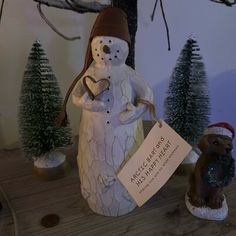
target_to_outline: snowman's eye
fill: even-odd
[[[104,42],[101,40],[100,43],[101,44]]]
[[[109,40],[109,44],[110,43],[113,41]]]
[[[98,57],[101,55],[97,54]]]
[[[118,53],[121,51],[117,50],[117,54]]]
[[[117,58],[117,55],[115,55],[115,58]]]

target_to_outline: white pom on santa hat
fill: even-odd
[[[233,139],[235,134],[234,128],[229,124],[225,122],[221,122],[217,123],[210,125],[205,129],[204,134],[205,135],[211,134],[215,134],[227,136]]]

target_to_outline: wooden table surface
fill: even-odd
[[[6,191],[9,196],[17,215],[19,226],[20,236],[124,236],[137,236],[141,235],[148,236],[219,236],[236,236],[236,180],[225,190],[229,208],[229,214],[227,219],[221,222],[215,222],[197,219],[190,214],[185,207],[184,200],[184,196],[187,185],[187,178],[174,175],[162,189],[150,200],[142,208],[137,208],[131,213],[127,215],[118,217],[106,217],[95,214],[88,207],[80,192],[78,173],[76,165],[76,151],[71,151],[72,147],[67,153],[73,168],[69,176],[59,180],[48,182],[42,182],[32,175],[32,163],[26,161],[20,151],[21,150],[0,151],[0,184]],[[6,203],[0,195],[4,208],[0,213],[0,236],[9,236],[14,235],[14,227],[11,215]],[[40,225],[40,221],[42,217],[50,213],[54,213],[60,215],[60,223],[55,227],[47,229]]]

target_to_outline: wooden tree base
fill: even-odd
[[[37,165],[38,164],[34,162],[34,166],[33,171],[34,175],[38,177],[40,179],[44,181],[48,181],[55,180],[65,177],[70,172],[71,168],[69,163],[62,153],[59,154],[62,155],[63,155],[64,159],[59,165],[53,167],[51,166],[46,166],[45,164],[45,167]],[[42,162],[41,160],[41,162],[40,165]],[[45,161],[46,163],[46,160]]]

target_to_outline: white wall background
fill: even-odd
[[[190,34],[194,35],[200,46],[209,80],[212,109],[212,122],[223,121],[229,121],[236,129],[236,114],[234,102],[236,95],[236,29],[235,25],[236,19],[236,6],[231,8],[205,0],[163,0],[170,31],[172,51],[167,51],[167,40],[163,21],[159,6],[153,23],[149,20],[154,4],[154,0],[139,0],[139,27],[136,40],[136,68],[146,79],[155,91],[157,110],[160,118],[163,112],[163,102],[171,73],[181,50]],[[74,78],[81,70],[88,37],[95,18],[94,14],[81,15],[68,11],[44,7],[45,13],[57,27],[68,35],[82,35],[82,40],[72,42],[66,41],[58,36],[46,25],[37,12],[36,4],[31,0],[7,0],[0,30],[0,83],[0,148],[11,148],[19,146],[19,138],[17,120],[17,112],[20,88],[23,74],[32,43],[35,39],[39,39],[47,53],[49,59],[60,84],[63,96]],[[73,132],[77,133],[78,129],[79,111],[70,103],[68,108]]]
[[[0,148],[13,148],[19,146],[19,138],[17,118],[19,98],[21,83],[23,75],[32,44],[36,39],[40,40],[48,56],[50,63],[59,82],[63,96],[64,96],[71,82],[81,70],[84,58],[87,42],[92,25],[96,16],[93,14],[80,15],[70,11],[64,11],[59,9],[43,7],[43,9],[48,18],[63,32],[67,35],[73,36],[78,35],[82,36],[81,40],[70,42],[65,40],[52,31],[41,18],[37,10],[36,3],[31,0],[6,0],[2,22],[0,26],[0,70],[1,74],[0,79],[1,83],[0,90]],[[73,131],[77,132],[78,128],[79,111],[70,103],[68,107],[68,113],[70,114],[71,124]]]
[[[155,100],[157,109],[158,117],[163,117],[163,103],[168,85],[170,76],[175,65],[180,52],[189,36],[193,35],[198,42],[200,48],[208,78],[211,103],[211,123],[222,121],[230,122],[236,130],[236,39],[236,28],[234,24],[236,17],[236,6],[231,8],[226,7],[220,4],[215,4],[207,0],[167,0],[163,1],[170,30],[171,41],[172,47],[171,52],[167,51],[167,43],[165,30],[161,12],[159,7],[153,23],[150,22],[149,17],[154,1],[144,1],[139,1],[140,5],[139,10],[139,28],[136,47],[137,47],[136,59],[137,70],[141,71],[145,77],[153,87],[155,94]],[[234,147],[236,147],[236,138],[234,141]],[[234,156],[236,156],[236,150],[234,150]]]

